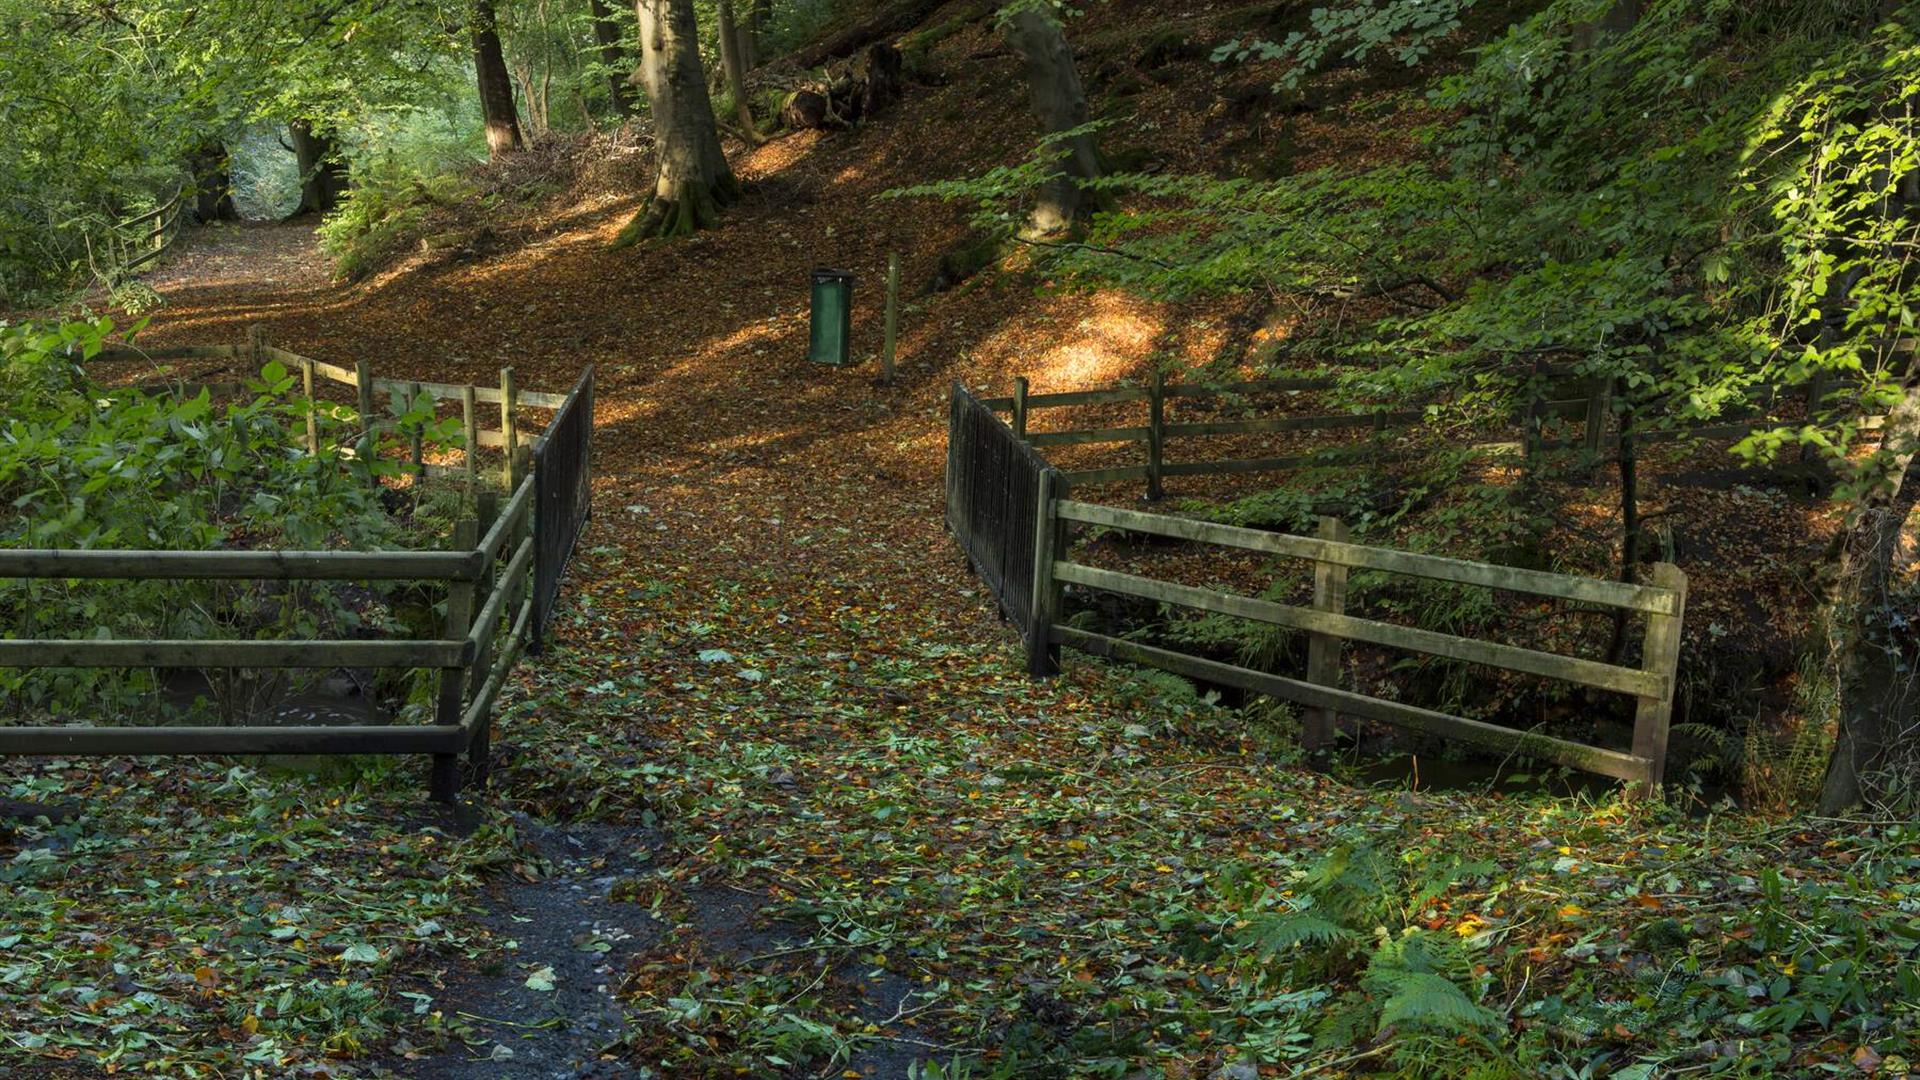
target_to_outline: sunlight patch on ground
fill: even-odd
[[[1058,298],[1049,304],[1051,330],[1035,343],[1036,328],[1028,325],[1003,327],[982,344],[982,352],[1028,357],[1024,363],[1010,365],[1014,372],[1026,374],[1036,392],[1050,392],[1104,385],[1127,377],[1152,353],[1166,326],[1165,318],[1156,305],[1111,290],[1088,297]],[[1069,325],[1062,326],[1061,311],[1085,310],[1089,313]]]

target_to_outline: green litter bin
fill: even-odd
[[[814,362],[838,366],[850,364],[851,298],[854,274],[845,270],[817,268],[811,273],[811,311],[809,359]]]

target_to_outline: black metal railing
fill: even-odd
[[[1031,621],[1035,531],[1040,486],[1047,464],[1001,419],[957,382],[952,389],[946,485],[948,527],[965,551],[973,569],[992,591],[1003,613],[1025,630]]]
[[[543,645],[565,569],[590,513],[590,461],[593,425],[594,370],[589,366],[559,409],[535,453],[535,563],[532,647],[537,653]]]

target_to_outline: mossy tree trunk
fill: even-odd
[[[1048,152],[1059,155],[1059,167],[1039,194],[1029,218],[1029,230],[1038,236],[1070,229],[1088,208],[1083,182],[1100,177],[1104,169],[1092,134],[1062,135],[1088,124],[1092,114],[1057,12],[1046,0],[1026,0],[1006,14],[1005,35],[1010,46],[1025,60],[1033,108],[1045,132],[1054,139]]]
[[[1870,775],[1892,763],[1911,769],[1920,758],[1920,676],[1916,676],[1912,612],[1902,612],[1896,596],[1903,536],[1920,492],[1920,374],[1908,374],[1903,399],[1888,415],[1873,466],[1879,470],[1878,482],[1850,517],[1841,545],[1826,621],[1830,673],[1837,683],[1840,702],[1835,746],[1823,786],[1819,809],[1836,814],[1870,797]]]
[[[739,197],[739,187],[722,151],[698,49],[697,27],[692,0],[635,0],[640,32],[640,77],[650,102],[656,137],[656,173],[654,198],[618,234],[613,246],[620,247],[645,239],[679,236],[717,225],[719,211]]]
[[[506,64],[499,35],[493,0],[473,0],[469,15],[476,76],[490,158],[496,159],[525,147],[517,112],[509,70]]]

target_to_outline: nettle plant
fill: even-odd
[[[83,367],[116,329],[110,320],[0,326],[0,541],[0,547],[161,550],[398,548],[419,540],[383,504],[381,492],[328,451],[312,456],[295,439],[306,427],[307,403],[291,392],[296,379],[277,362],[266,365],[241,399],[216,404],[205,391],[190,397],[100,386]],[[409,587],[351,588],[327,582],[69,581],[0,580],[0,623],[17,636],[55,638],[307,638],[393,628],[410,598]],[[21,714],[101,718],[151,706],[159,676],[151,670],[0,669],[0,697]],[[238,722],[294,687],[285,672],[208,672],[207,678],[222,719]],[[349,440],[360,419],[351,410],[321,405],[317,418],[324,447]],[[432,423],[424,402],[402,422]]]

